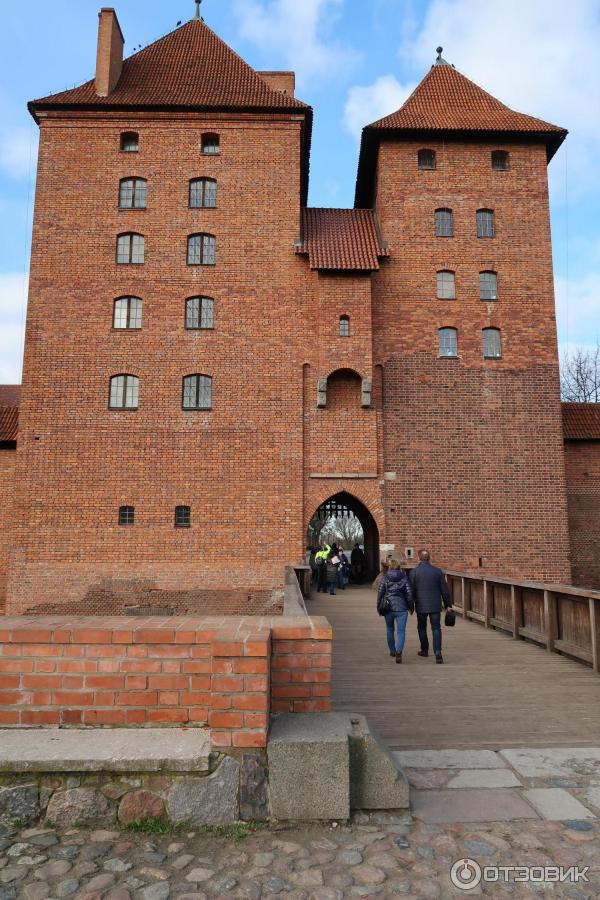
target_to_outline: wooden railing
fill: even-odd
[[[452,593],[456,612],[483,625],[510,633],[515,640],[526,639],[542,645],[550,652],[559,652],[591,665],[595,672],[600,673],[600,592],[567,586],[515,580],[481,575],[471,575],[449,571],[447,577]]]

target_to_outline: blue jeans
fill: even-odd
[[[441,611],[436,613],[417,613],[417,621],[418,633],[422,651],[429,651],[429,642],[427,632],[427,619],[430,618],[433,641],[433,649],[436,656],[442,653]]]
[[[327,589],[328,593],[332,595],[336,595],[336,583],[334,582],[329,582],[328,580],[327,585]]]
[[[344,572],[341,566],[340,566],[338,570],[338,586],[341,590],[345,587],[346,581],[345,577]]]
[[[391,611],[385,615],[387,630],[387,642],[390,653],[397,653],[402,652],[405,642],[405,635],[408,616],[408,611],[395,613]],[[396,628],[396,637],[394,633],[394,624]]]

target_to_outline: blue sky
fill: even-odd
[[[505,0],[499,4],[487,4],[474,0],[202,0],[203,18],[256,69],[295,69],[298,96],[315,108],[310,205],[352,206],[361,126],[399,107],[433,62],[437,44],[444,45],[444,56],[462,72],[512,107],[569,128],[570,137],[550,165],[550,177],[559,338],[563,350],[576,345],[593,346],[600,337],[600,181],[597,158],[600,147],[600,4],[595,0]],[[0,102],[3,114],[0,126],[0,383],[19,381],[26,302],[26,282],[33,201],[37,131],[25,108],[28,100],[78,84],[94,75],[98,0],[55,0],[50,4],[4,4],[0,46]],[[194,14],[194,0],[115,0],[129,55],[140,44],[148,44]]]

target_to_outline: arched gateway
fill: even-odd
[[[309,544],[315,540],[315,535],[319,530],[319,526],[331,520],[336,519],[342,521],[354,518],[359,521],[363,532],[363,540],[358,542],[364,544],[364,549],[367,562],[367,577],[370,581],[375,578],[379,570],[379,529],[373,516],[366,506],[356,497],[344,490],[331,496],[319,506],[312,516],[308,526],[308,540]],[[337,543],[343,543],[338,538]]]

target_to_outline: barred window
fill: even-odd
[[[220,153],[220,142],[219,135],[214,133],[206,133],[202,135],[201,146],[202,153],[212,155]]]
[[[139,135],[135,132],[125,132],[121,134],[120,142],[121,152],[139,152]]]
[[[434,150],[428,149],[420,149],[418,152],[418,168],[424,170],[432,170],[436,169],[436,154]]]
[[[491,166],[494,171],[505,171],[509,169],[509,152],[497,150],[491,152]]]
[[[198,178],[190,181],[189,196],[189,204],[190,208],[216,208],[217,202],[217,183],[215,179],[209,178]]]
[[[140,329],[142,326],[142,300],[135,297],[121,297],[114,301],[113,328],[118,329]]]
[[[339,332],[340,336],[345,337],[350,337],[350,318],[345,315],[340,317],[339,324]]]
[[[498,299],[497,286],[497,274],[492,271],[485,271],[480,273],[480,300],[494,301]]]
[[[476,214],[476,222],[477,238],[493,238],[495,235],[495,230],[494,211],[489,209],[479,209]]]
[[[212,377],[201,374],[195,374],[183,377],[183,409],[188,410],[212,410]]]
[[[127,374],[121,374],[110,378],[109,408],[114,409],[137,409],[139,398],[139,378],[135,376]]]
[[[191,297],[186,302],[186,311],[185,326],[187,330],[208,329],[213,329],[214,325],[214,299],[206,297]]]
[[[453,236],[453,217],[452,210],[447,208],[440,208],[435,211],[435,236]]]
[[[119,207],[126,209],[134,208],[137,209],[145,209],[147,205],[147,180],[139,178],[129,178],[120,180],[119,199]]]
[[[457,342],[457,330],[454,328],[441,328],[438,333],[439,345],[439,353],[440,357],[455,357],[458,355]]]
[[[437,271],[437,298],[442,299],[456,299],[455,277],[455,273],[452,271]]]
[[[182,528],[187,528],[191,527],[191,506],[181,506],[175,507],[175,527]]]
[[[483,354],[484,358],[501,358],[502,354],[501,345],[501,334],[499,329],[495,328],[487,328],[483,330]]]
[[[213,235],[207,234],[195,234],[188,237],[188,246],[187,261],[189,265],[215,265],[216,257],[216,239]]]
[[[135,508],[132,506],[121,506],[119,509],[119,526],[133,526],[135,523]]]
[[[134,233],[127,233],[118,236],[117,243],[117,254],[116,258],[117,264],[143,264],[145,259],[145,241],[142,235]]]

